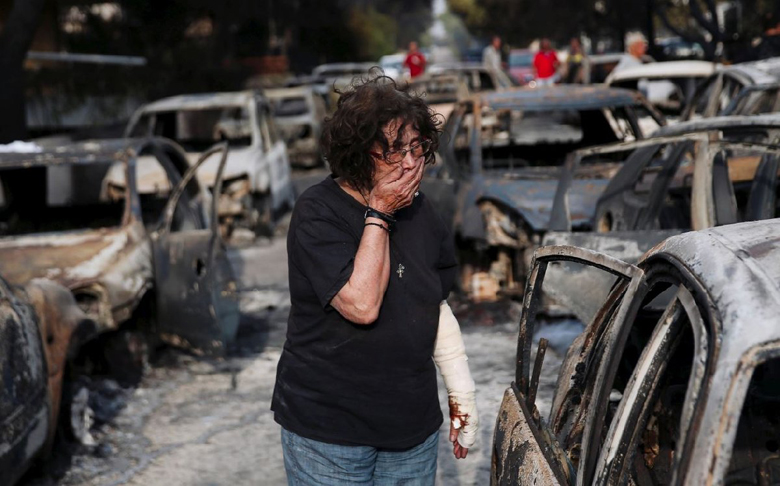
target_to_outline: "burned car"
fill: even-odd
[[[515,380],[504,394],[495,429],[491,485],[544,484],[752,484],[779,484],[777,404],[780,394],[780,219],[714,228],[671,237],[648,252],[636,266],[593,251],[567,246],[542,247],[536,252],[529,276],[519,332]],[[604,274],[613,281],[585,328],[570,347],[561,365],[551,401],[540,400],[539,377],[544,375],[547,342],[540,339],[535,357],[531,354],[534,331],[540,323],[541,300],[549,275],[583,270]],[[568,297],[572,299],[590,298],[587,285]]]
[[[34,461],[48,453],[55,439],[64,394],[70,390],[64,386],[66,368],[82,346],[96,331],[95,323],[80,309],[69,290],[49,280],[37,279],[30,281],[23,287],[12,286],[0,277],[0,367],[3,371],[3,385],[0,391],[0,467],[4,484],[13,484],[30,468]],[[66,406],[74,401],[65,396]]]
[[[662,126],[664,118],[654,110],[639,93],[615,88],[570,85],[535,89],[525,88],[475,95],[470,99],[459,102],[445,125],[437,163],[429,167],[421,186],[450,226],[458,243],[462,272],[461,287],[475,299],[493,299],[498,291],[520,296],[525,267],[547,226],[561,168],[568,153],[581,148],[617,141],[643,139],[645,135],[638,122],[639,115],[647,115]],[[580,205],[592,207],[616,169],[611,165],[604,168],[594,166],[590,180],[575,182],[573,190]]]
[[[205,150],[221,140],[227,142],[230,148],[224,175],[224,191],[219,197],[219,217],[225,234],[231,234],[235,228],[245,228],[259,234],[269,235],[278,219],[294,205],[294,195],[286,146],[278,132],[267,100],[260,93],[250,91],[185,95],[163,99],[141,107],[131,118],[125,133],[125,137],[163,137],[176,141],[185,151],[190,162],[196,161]],[[159,194],[170,189],[166,180],[166,174],[152,161],[141,158],[137,162],[145,176],[137,181],[139,193],[146,195]],[[198,174],[201,183],[212,190],[216,185],[217,159],[210,159]],[[124,184],[120,170],[114,173],[116,186]]]
[[[651,63],[628,67],[619,71],[610,73],[605,82],[609,86],[640,90],[650,103],[667,116],[670,123],[678,119],[694,94],[698,84],[715,72],[718,65],[710,62],[694,60],[675,61]]]
[[[574,153],[567,162],[557,192],[545,244],[570,244],[599,250],[631,262],[637,261],[643,252],[667,237],[678,233],[740,222],[774,218],[780,216],[780,202],[778,198],[778,176],[780,148],[775,143],[780,132],[780,115],[763,115],[752,117],[724,117],[689,122],[662,129],[658,136],[646,140],[587,149]],[[587,179],[589,164],[600,164],[606,157],[613,159],[616,154],[624,161],[591,210],[591,218],[581,218],[581,207],[573,208],[571,190],[582,172]]]
[[[164,139],[87,142],[33,153],[3,154],[0,160],[0,274],[12,284],[22,286],[37,278],[50,279],[70,290],[79,306],[96,324],[98,333],[104,334],[138,325],[167,341],[218,354],[235,335],[239,323],[234,279],[218,229],[215,224],[218,198],[212,198],[194,177],[209,162],[216,160],[216,191],[220,189],[228,150],[224,144],[206,151],[192,166],[181,148]],[[171,190],[169,194],[141,194],[137,189],[145,174],[136,161],[145,156],[148,165],[154,162],[164,174]],[[118,166],[123,172],[125,184],[115,185],[111,174]]]
[[[286,143],[291,165],[299,167],[313,167],[321,165],[319,149],[319,141],[326,110],[325,104],[322,97],[316,94],[311,86],[301,86],[299,87],[269,89],[265,91],[265,95],[273,106],[273,112],[277,126]]]
[[[719,67],[715,72],[700,84],[686,106],[681,116],[681,120],[693,120],[718,116],[739,115],[752,115],[775,112],[780,109],[780,98],[778,94],[780,87],[780,58],[771,58],[764,60]]]
[[[440,63],[432,65],[427,69],[427,74],[446,74],[459,75],[464,77],[469,91],[474,93],[492,91],[502,91],[518,85],[503,71],[497,71],[486,67],[480,63],[456,62],[454,63]]]
[[[424,74],[415,78],[409,82],[409,87],[410,91],[422,97],[430,108],[436,113],[440,114],[445,122],[449,117],[458,101],[470,98],[471,96],[465,76],[457,74],[445,74]]]

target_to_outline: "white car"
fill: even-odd
[[[273,106],[273,110],[277,125],[287,144],[291,165],[299,167],[314,167],[321,164],[319,149],[319,141],[326,112],[326,106],[323,98],[314,92],[312,86],[299,86],[297,87],[270,89],[265,91],[266,96]]]
[[[220,141],[227,141],[230,149],[224,176],[224,191],[220,194],[219,209],[220,224],[227,235],[237,227],[247,228],[259,234],[269,234],[278,218],[293,206],[294,198],[287,147],[278,132],[267,100],[255,91],[196,94],[171,97],[145,105],[133,115],[125,132],[126,137],[164,136],[177,142],[186,152],[191,162],[197,159],[203,150]],[[155,165],[146,166],[143,156],[139,161],[139,172],[145,175],[137,181],[140,194],[168,192],[169,188],[163,172]],[[198,176],[202,183],[213,190],[216,175],[217,159],[208,161]],[[113,171],[112,175],[118,179],[125,177],[121,171]]]
[[[394,54],[382,56],[379,60],[379,65],[387,76],[392,78],[397,81],[405,80],[409,75],[409,69],[404,66],[404,62],[407,54],[399,53],[398,54]]]
[[[710,62],[690,60],[692,61],[676,61],[651,63],[626,68],[619,71],[612,71],[604,82],[611,87],[618,87],[638,90],[643,93],[650,103],[665,114],[674,119],[679,118],[685,106],[692,98],[698,85],[704,80],[716,72],[718,65]]]

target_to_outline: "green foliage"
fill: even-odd
[[[481,30],[488,27],[488,16],[487,9],[482,6],[482,3],[477,4],[477,0],[447,0],[449,11],[463,19],[466,24],[472,29]]]
[[[396,21],[388,15],[383,14],[371,7],[366,8],[352,7],[349,16],[348,27],[356,37],[358,47],[355,60],[366,61],[377,61],[381,56],[396,52],[398,27]]]

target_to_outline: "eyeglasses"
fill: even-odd
[[[423,157],[427,158],[430,153],[431,144],[431,140],[422,140],[416,144],[409,147],[410,148],[391,151],[387,151],[382,154],[375,152],[369,152],[369,154],[379,158],[383,158],[387,163],[392,165],[400,163],[405,159],[407,154],[411,152],[413,158],[416,159]]]

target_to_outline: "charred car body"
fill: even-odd
[[[692,60],[690,61],[675,61],[651,63],[628,67],[619,71],[610,73],[605,82],[608,86],[639,90],[648,100],[654,106],[668,117],[670,123],[678,118],[693,96],[699,83],[716,72],[717,64],[703,61]]]
[[[107,342],[106,336],[122,337],[125,330],[139,327],[170,342],[210,353],[221,353],[237,332],[238,312],[235,285],[217,227],[209,224],[216,216],[216,202],[195,180],[195,173],[210,156],[218,159],[216,187],[220,187],[227,149],[226,145],[208,151],[191,167],[184,153],[170,141],[154,139],[130,142],[126,140],[90,142],[33,153],[3,154],[0,158],[0,274],[10,282],[0,279],[0,292],[4,299],[0,362],[5,376],[0,396],[3,425],[0,435],[0,464],[5,479],[18,477],[52,442],[61,402],[74,403],[68,380],[88,350]],[[138,154],[151,154],[168,176],[172,191],[169,197],[141,196],[136,189]],[[117,163],[125,172],[126,186],[113,185],[108,176]],[[111,361],[114,349],[96,349],[104,354],[88,359]]]
[[[466,80],[463,75],[455,74],[424,74],[415,78],[409,82],[409,87],[412,92],[422,96],[428,106],[435,112],[442,116],[444,121],[448,119],[454,108],[457,102],[469,98],[470,94]]]
[[[505,72],[490,69],[479,63],[472,63],[464,62],[462,63],[443,63],[431,65],[427,72],[429,74],[451,74],[463,76],[466,82],[469,91],[475,93],[493,91],[501,91],[517,86]]]
[[[717,116],[740,115],[755,115],[780,111],[780,63],[780,57],[765,60],[719,67],[717,71],[699,85],[681,116],[682,120],[692,120]]]
[[[218,187],[225,161],[226,147],[208,150],[195,165],[190,165],[183,151],[171,142],[162,138],[131,142],[127,140],[88,142],[30,154],[5,154],[0,160],[0,185],[3,191],[0,209],[0,273],[13,285],[23,285],[34,278],[48,278],[70,289],[79,305],[96,323],[99,333],[116,330],[129,320],[145,300],[154,301],[154,326],[158,333],[174,336],[206,351],[219,351],[235,332],[237,325],[237,307],[235,303],[235,284],[216,225],[211,224],[217,203],[193,177],[210,159],[216,159]],[[149,164],[153,161],[166,175],[171,191],[164,196],[140,194],[136,182],[144,175],[136,162],[143,155]],[[117,166],[123,170],[126,184],[116,186],[111,176]]]
[[[423,179],[423,190],[436,204],[459,243],[463,273],[462,284],[464,290],[476,298],[494,298],[498,290],[520,294],[520,284],[533,249],[546,229],[562,163],[570,151],[589,146],[629,139],[640,139],[645,136],[638,123],[639,113],[649,113],[658,124],[663,124],[663,119],[638,93],[614,88],[569,86],[538,89],[518,89],[501,92],[480,94],[459,103],[445,126],[438,163],[430,167],[428,176]],[[598,197],[615,170],[614,166],[594,167],[591,179],[575,182],[573,191],[577,207],[590,208],[576,214],[577,219],[588,219]]]
[[[780,457],[777,453],[777,404],[780,392],[780,220],[732,225],[673,236],[649,251],[636,266],[593,251],[566,246],[542,247],[537,251],[529,277],[519,331],[515,381],[505,393],[495,429],[491,483],[499,485],[536,484],[777,484]],[[544,287],[552,273],[567,275],[576,266],[603,274],[613,281],[581,335],[573,342],[561,366],[552,402],[547,406],[535,398],[547,343],[541,340],[533,364],[531,350]],[[572,301],[587,296],[587,287],[567,295]],[[548,420],[541,419],[549,405]]]
[[[62,404],[64,375],[69,360],[73,359],[82,344],[96,332],[95,323],[85,315],[67,289],[49,280],[37,279],[27,283],[24,287],[13,287],[0,277],[0,368],[3,372],[3,385],[0,391],[0,467],[4,484],[14,484],[37,459],[46,455],[54,442]]]
[[[219,199],[219,216],[226,235],[237,227],[246,228],[260,234],[270,234],[275,222],[294,204],[294,195],[286,146],[277,131],[269,104],[263,96],[253,91],[186,95],[168,98],[143,106],[132,117],[126,131],[126,137],[163,137],[176,141],[186,152],[191,162],[199,158],[204,150],[221,141],[227,142],[230,148],[224,175],[224,190]],[[145,175],[137,181],[140,194],[150,195],[169,190],[164,172],[151,162],[142,159],[137,162]],[[217,161],[213,159],[208,161],[198,175],[202,184],[213,190],[216,182]],[[114,175],[121,177],[121,170]],[[115,184],[123,184],[120,178]]]
[[[316,94],[311,86],[300,86],[302,87],[281,88],[265,90],[265,94],[273,106],[273,111],[277,126],[286,143],[291,165],[301,167],[314,167],[320,165],[319,142],[322,126],[326,112],[326,107],[322,97]]]
[[[774,218],[780,215],[780,202],[778,198],[778,172],[780,161],[780,149],[774,143],[780,133],[780,115],[762,115],[753,117],[722,117],[683,123],[662,129],[657,137],[641,141],[587,149],[572,154],[566,164],[557,192],[550,222],[550,231],[545,237],[545,244],[571,244],[599,250],[631,262],[637,261],[643,252],[670,235],[739,222]],[[574,221],[570,189],[582,170],[587,177],[589,164],[598,164],[605,158],[617,154],[625,161],[599,197],[591,221]],[[577,233],[590,230],[596,233]]]

